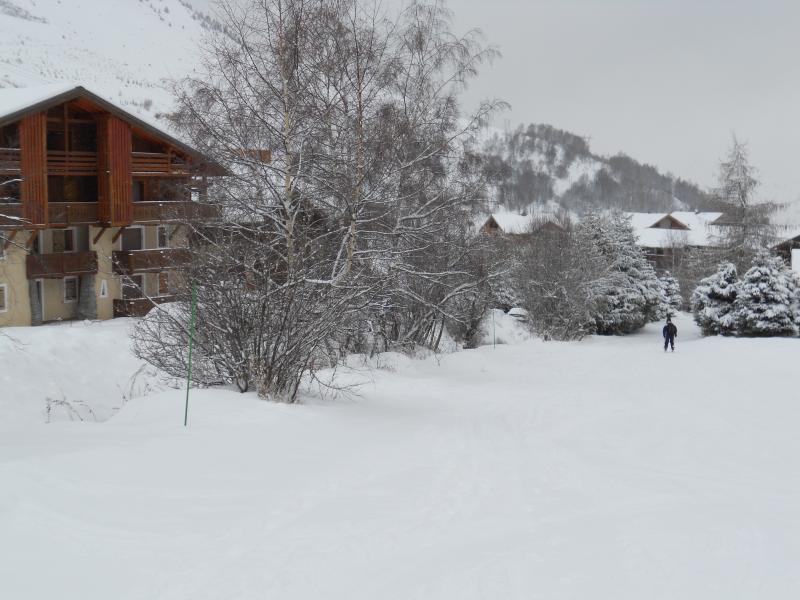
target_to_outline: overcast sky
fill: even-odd
[[[800,196],[800,152],[797,144],[800,122],[800,0],[449,0],[458,32],[480,27],[489,42],[499,47],[504,57],[483,72],[466,95],[469,103],[480,97],[497,96],[509,101],[513,108],[495,123],[547,123],[589,137],[595,153],[612,154],[620,151],[705,186],[715,183],[717,163],[729,144],[732,131],[749,143],[752,161],[760,170],[766,196],[779,201],[793,201]]]

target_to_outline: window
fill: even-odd
[[[64,291],[64,303],[72,303],[77,302],[78,298],[78,281],[77,277],[65,277],[63,281]]]
[[[69,127],[69,142],[71,151],[78,151],[97,152],[97,129],[95,124],[91,123],[76,123],[72,122]]]
[[[124,277],[122,281],[122,298],[126,300],[142,298],[144,294],[144,280],[143,275],[131,275],[133,276]]]
[[[75,230],[71,228],[68,229],[53,230],[52,235],[52,250],[54,253],[73,252],[75,249]]]
[[[139,250],[143,249],[143,229],[140,227],[132,227],[124,230],[121,237],[121,250]]]
[[[0,284],[0,313],[7,312],[8,308],[8,288],[7,284]]]
[[[158,226],[157,233],[157,244],[158,248],[168,248],[168,231],[167,226]]]
[[[107,298],[108,296],[108,284],[106,279],[102,279],[101,281],[100,290],[100,297],[103,298]]]
[[[6,245],[7,238],[3,235],[0,235],[0,260],[4,260],[7,256]]]
[[[138,181],[134,180],[132,184],[132,200],[135,202],[141,202],[145,200],[145,185],[143,181]]]

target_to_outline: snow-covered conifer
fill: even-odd
[[[751,267],[742,278],[734,305],[734,315],[738,334],[745,336],[796,336],[798,329],[795,312],[796,291],[794,278],[782,259],[762,251],[755,258]]]
[[[692,294],[691,305],[695,320],[704,335],[732,335],[735,331],[735,322],[733,312],[733,306],[736,299],[738,287],[738,275],[736,267],[731,263],[721,263],[715,273],[701,280],[699,284]]]
[[[633,332],[649,322],[659,319],[664,299],[664,289],[656,274],[654,269],[636,243],[635,234],[628,219],[622,213],[613,213],[609,215],[588,215],[580,225],[592,238],[599,252],[610,263],[612,280],[607,293],[604,308],[595,318],[598,333],[608,335],[623,334]]]
[[[662,316],[673,315],[683,308],[683,300],[679,283],[670,272],[665,272],[660,278],[664,292],[665,297],[662,312]]]

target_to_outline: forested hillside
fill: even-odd
[[[631,211],[703,210],[711,206],[711,197],[696,185],[670,174],[663,174],[654,166],[643,164],[624,154],[604,157],[593,153],[586,138],[548,125],[530,124],[506,133],[496,133],[484,143],[487,179],[490,183],[490,202],[514,211],[535,210],[555,201],[563,208],[580,214],[594,208],[618,208]]]

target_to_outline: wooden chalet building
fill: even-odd
[[[218,208],[196,201],[204,196],[204,177],[223,174],[222,169],[207,162],[194,150],[159,129],[79,86],[50,85],[34,88],[0,89],[0,326],[22,326],[64,319],[103,319],[144,313],[156,301],[167,301],[176,282],[172,269],[187,257],[185,228],[179,224],[189,219],[214,219]]]
[[[721,234],[719,220],[724,214],[717,212],[698,212],[677,211],[669,213],[626,213],[631,222],[638,244],[645,252],[648,259],[657,269],[673,270],[681,263],[683,252],[690,248],[708,248],[717,245]]]

